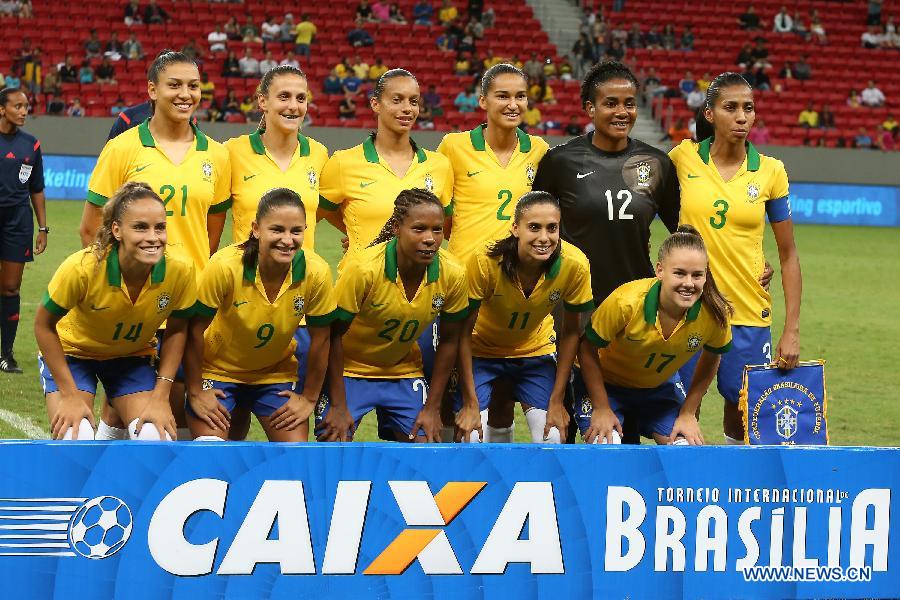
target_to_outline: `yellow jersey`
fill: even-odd
[[[87,201],[101,207],[124,183],[134,181],[145,182],[161,197],[166,206],[168,241],[167,249],[170,253],[187,257],[194,262],[198,274],[209,260],[210,250],[207,229],[207,214],[227,211],[231,204],[230,200],[231,170],[227,152],[221,144],[209,138],[193,124],[195,143],[180,164],[175,165],[157,145],[150,131],[149,119],[107,142],[99,157],[88,184]]]
[[[260,199],[267,191],[279,187],[287,187],[301,196],[306,214],[306,226],[303,250],[314,251],[316,216],[319,200],[319,185],[322,169],[328,157],[326,146],[298,132],[298,145],[287,171],[283,172],[268,152],[259,132],[230,139],[225,144],[231,163],[232,237],[233,243],[242,243],[248,239]]]
[[[293,335],[305,315],[308,326],[325,326],[331,322],[336,305],[330,268],[324,260],[312,252],[298,251],[274,302],[269,301],[257,268],[246,268],[242,261],[243,251],[235,244],[215,253],[201,277],[195,314],[213,319],[204,336],[203,378],[249,384],[265,384],[296,381],[297,363],[294,353],[296,345]]]
[[[470,308],[480,307],[472,338],[472,356],[495,358],[518,358],[548,355],[556,351],[552,312],[561,300],[565,310],[571,312],[590,312],[594,308],[588,259],[579,249],[565,242],[561,242],[561,251],[547,272],[541,276],[529,296],[525,297],[520,282],[511,280],[502,273],[499,258],[488,257],[486,248],[470,255],[466,270]]]
[[[452,173],[449,161],[443,155],[420,148],[411,140],[415,155],[406,175],[399,177],[379,156],[375,147],[373,136],[369,136],[363,143],[352,148],[335,152],[325,165],[322,173],[320,207],[332,211],[340,210],[349,240],[347,258],[357,255],[375,239],[393,213],[395,199],[402,190],[414,188],[423,188],[433,192],[440,200],[445,209],[445,214],[449,214],[452,194]]]
[[[726,353],[731,347],[731,326],[721,328],[698,299],[667,339],[663,335],[658,315],[661,284],[657,278],[646,278],[627,283],[616,289],[596,310],[585,333],[586,338],[599,348],[602,372],[605,383],[629,388],[652,389],[665,382],[701,348],[716,353]]]
[[[465,265],[470,254],[488,243],[505,237],[509,234],[516,203],[520,197],[531,190],[538,164],[548,150],[548,144],[541,138],[529,135],[520,129],[516,130],[519,142],[518,150],[513,153],[506,167],[501,166],[494,152],[486,142],[484,135],[484,124],[468,132],[446,134],[436,151],[448,157],[453,170],[452,211],[452,228],[449,244],[449,251]]]
[[[344,376],[371,378],[406,378],[423,376],[422,357],[416,340],[439,315],[443,323],[463,320],[468,315],[465,276],[465,270],[442,248],[428,267],[414,298],[408,299],[398,272],[396,238],[367,249],[346,264],[336,283],[337,305],[336,318],[352,323],[343,338]]]
[[[686,139],[668,154],[676,167],[681,190],[680,222],[692,225],[700,232],[708,251],[710,268],[723,295],[735,305],[733,324],[745,326],[768,326],[771,322],[771,297],[759,282],[765,263],[763,244],[767,202],[785,199],[789,195],[788,179],[783,163],[779,160],[759,154],[752,144],[747,141],[747,157],[738,172],[727,183],[722,179],[710,156],[711,138],[698,143]]]
[[[156,355],[156,332],[168,317],[190,318],[196,298],[197,287],[194,265],[183,257],[173,255],[167,251],[159,262],[154,265],[135,302],[131,300],[121,272],[117,247],[113,247],[99,261],[91,246],[68,256],[52,277],[41,304],[50,312],[63,318],[58,322],[56,329],[65,354],[80,358],[101,360],[131,356]]]

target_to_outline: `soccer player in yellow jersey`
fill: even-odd
[[[449,253],[441,249],[444,218],[441,201],[432,193],[422,188],[402,191],[397,197],[393,214],[371,247],[348,260],[336,283],[337,309],[333,326],[329,376],[329,402],[318,411],[317,420],[324,418],[333,410],[347,410],[356,424],[371,410],[377,409],[380,438],[388,440],[407,441],[441,441],[440,405],[451,370],[456,360],[461,323],[467,315],[465,272]],[[430,381],[426,380],[417,338],[439,315],[443,324]],[[460,427],[468,432],[478,427],[476,408],[474,422]]]
[[[576,418],[586,443],[614,443],[621,430],[623,412],[630,410],[637,415],[641,433],[661,444],[703,444],[703,438],[697,419],[701,401],[715,375],[720,356],[732,346],[730,320],[733,309],[718,290],[709,272],[707,254],[702,240],[694,227],[683,225],[662,243],[656,268],[657,277],[638,280],[624,284],[611,293],[594,313],[581,344],[579,356],[584,386],[576,385]],[[699,356],[693,380],[686,393],[677,371],[693,356]]]
[[[226,440],[230,429],[230,414],[240,404],[254,413],[271,441],[308,441],[308,419],[318,400],[326,372],[331,321],[336,307],[330,267],[313,252],[302,250],[306,213],[299,195],[288,188],[277,188],[264,194],[259,202],[251,233],[243,243],[227,247],[215,254],[202,275],[185,360],[189,403],[185,410],[195,440]],[[305,378],[298,382],[294,332],[305,315],[311,341]]]
[[[239,242],[248,238],[259,200],[267,191],[277,187],[288,187],[300,196],[307,214],[303,245],[305,251],[314,251],[316,216],[319,199],[319,185],[322,169],[328,157],[327,150],[322,144],[302,134],[300,128],[307,112],[309,93],[306,75],[298,68],[288,65],[281,65],[269,71],[261,78],[257,93],[257,100],[263,117],[258,130],[254,133],[233,138],[225,142],[231,163],[232,241]]]
[[[320,186],[319,214],[348,236],[347,258],[352,257],[362,252],[378,235],[394,210],[393,201],[403,189],[422,188],[433,193],[440,199],[445,211],[449,215],[452,192],[452,176],[449,161],[442,155],[421,148],[409,137],[419,113],[420,92],[418,83],[411,73],[402,69],[391,69],[378,78],[370,104],[377,117],[377,130],[361,144],[352,148],[335,152],[325,165]]]
[[[738,404],[744,366],[772,363],[771,340],[771,300],[767,290],[759,281],[765,262],[763,247],[765,223],[768,218],[778,249],[785,303],[784,329],[775,351],[775,364],[782,369],[793,369],[799,362],[799,323],[802,283],[800,264],[793,233],[787,175],[782,161],[760,154],[746,138],[755,121],[755,107],[752,89],[738,73],[723,73],[714,79],[707,91],[705,105],[698,111],[697,128],[698,143],[686,140],[669,153],[676,167],[681,189],[680,221],[697,227],[707,246],[711,270],[724,294],[734,305],[734,350],[722,359],[718,372],[718,389],[726,401],[723,421],[726,443],[741,444],[744,438],[743,423]]]
[[[522,71],[509,64],[499,64],[487,70],[482,78],[479,103],[486,113],[487,122],[468,132],[446,134],[437,150],[449,159],[453,170],[452,230],[450,236],[449,251],[465,265],[470,254],[484,247],[486,243],[502,239],[509,235],[512,216],[518,199],[531,189],[539,163],[548,149],[548,144],[541,138],[527,134],[519,128],[527,105],[527,78]]]
[[[573,246],[560,241],[560,210],[556,198],[545,192],[529,192],[520,198],[514,209],[514,218],[510,235],[471,255],[467,265],[467,275],[470,310],[460,343],[459,364],[461,396],[457,393],[455,410],[462,410],[461,398],[468,398],[467,407],[479,406],[482,430],[486,427],[493,380],[503,376],[512,381],[514,394],[521,402],[534,442],[561,443],[560,431],[565,431],[570,419],[563,402],[580,339],[580,314],[593,310],[589,263],[583,253]],[[561,301],[564,309],[560,340],[556,340],[551,313]]]
[[[147,184],[131,182],[116,192],[103,209],[103,222],[94,245],[69,256],[54,274],[35,318],[35,336],[40,350],[39,363],[53,439],[94,439],[92,404],[99,379],[110,401],[127,424],[130,438],[154,440],[176,437],[175,422],[167,398],[184,349],[188,322],[196,297],[196,282],[193,263],[166,251],[166,217],[163,202]],[[155,370],[153,362],[156,352],[155,332],[166,318],[169,330]]]

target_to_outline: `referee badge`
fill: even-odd
[[[636,165],[637,179],[637,185],[643,187],[649,187],[652,174],[650,165],[646,162],[640,162]]]
[[[33,165],[22,164],[20,168],[19,174],[18,178],[19,178],[20,183],[24,184],[28,181],[33,170]]]
[[[157,306],[158,312],[164,311],[168,306],[170,302],[170,297],[168,293],[162,293],[157,299]]]
[[[294,298],[293,304],[294,312],[294,316],[301,316],[303,311],[305,302],[303,296],[298,296]]]
[[[528,164],[526,168],[526,176],[528,183],[528,185],[532,185],[534,181],[535,177],[535,170],[532,164]]]
[[[307,176],[310,188],[311,189],[315,189],[318,180],[317,178],[317,174],[314,168],[310,167],[307,172]]]
[[[433,193],[434,191],[434,182],[431,174],[426,174],[424,180],[424,185],[426,190]]]
[[[749,203],[755,203],[759,199],[760,193],[760,189],[756,183],[749,183],[747,189],[747,198]]]
[[[202,171],[205,182],[211,182],[211,178],[213,173],[213,166],[211,162],[205,159],[202,164]]]

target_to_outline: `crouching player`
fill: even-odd
[[[53,439],[94,439],[92,405],[99,379],[111,404],[126,422],[130,439],[155,440],[175,438],[175,421],[168,402],[170,389],[184,350],[188,321],[197,296],[193,264],[166,253],[166,213],[162,199],[145,183],[130,182],[121,187],[103,207],[102,222],[94,244],[68,257],[55,272],[35,319],[35,335],[40,351],[39,364]],[[156,370],[153,365],[156,348],[155,332],[168,318],[168,328]]]
[[[185,408],[192,435],[197,441],[222,441],[228,438],[231,412],[240,404],[255,414],[270,441],[307,441],[308,421],[318,399],[325,375],[329,348],[329,327],[335,307],[334,293],[330,269],[325,261],[313,253],[301,250],[306,223],[305,209],[298,195],[287,188],[277,188],[264,194],[260,200],[248,240],[216,252],[201,276],[185,361],[188,402]],[[306,377],[301,389],[296,389],[297,371],[294,334],[305,314],[310,339]]]
[[[545,192],[528,192],[517,201],[510,235],[473,254],[468,261],[467,272],[470,313],[466,320],[460,345],[459,369],[461,394],[457,394],[455,411],[464,411],[477,404],[482,427],[486,428],[493,381],[501,376],[511,380],[515,397],[521,401],[533,442],[561,443],[560,431],[565,431],[570,419],[562,403],[580,339],[580,314],[593,310],[589,263],[584,254],[574,246],[560,241],[560,209],[555,197]],[[560,341],[555,339],[551,313],[561,301],[564,307]],[[462,398],[469,400],[464,408]]]
[[[331,415],[333,411],[347,411],[356,424],[373,409],[377,411],[380,438],[392,441],[441,441],[440,403],[452,368],[456,360],[461,323],[467,316],[465,272],[445,250],[440,249],[443,236],[444,213],[440,200],[432,193],[422,188],[401,191],[396,199],[393,214],[371,246],[346,260],[336,285],[337,309],[333,326],[329,376],[329,403],[324,404],[317,417],[322,426],[319,439],[339,439],[345,435],[332,424],[342,422]],[[417,338],[439,317],[442,323],[430,382],[426,382]],[[342,338],[339,345],[334,338]]]
[[[684,224],[661,244],[656,269],[657,278],[640,279],[620,286],[597,309],[581,343],[579,358],[586,389],[576,389],[576,417],[586,443],[612,443],[621,432],[622,413],[632,410],[638,417],[642,435],[653,438],[658,444],[704,444],[697,417],[701,401],[715,375],[721,354],[730,350],[732,306],[720,293],[708,270],[708,258],[702,239],[693,227]],[[691,386],[686,395],[677,373],[678,369],[702,349]]]

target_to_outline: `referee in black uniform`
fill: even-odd
[[[598,63],[587,73],[581,87],[581,100],[594,125],[594,131],[552,149],[541,159],[532,189],[549,192],[559,199],[561,211],[561,237],[585,252],[590,264],[594,301],[597,306],[620,285],[638,279],[656,276],[649,256],[650,226],[657,215],[671,232],[677,228],[680,206],[680,194],[675,168],[666,153],[629,136],[637,118],[638,82],[630,69],[618,62]],[[626,441],[640,443],[634,435],[634,419],[626,415]],[[570,439],[574,439],[574,429],[570,426]]]
[[[27,96],[23,91],[13,88],[5,88],[0,91],[0,184],[0,371],[10,373],[23,373],[12,354],[18,326],[20,307],[20,289],[25,263],[33,261],[33,256],[46,250],[48,229],[46,218],[42,156],[39,140],[19,128],[24,125],[29,107]],[[34,239],[34,217],[39,225],[37,238]]]

